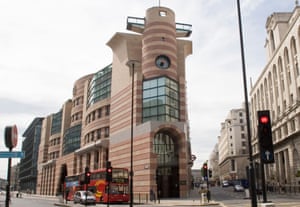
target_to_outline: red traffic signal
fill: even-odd
[[[258,134],[260,151],[260,155],[262,163],[274,163],[274,153],[272,137],[272,128],[271,124],[270,113],[268,110],[263,110],[265,111],[257,111],[258,123]]]
[[[111,162],[109,161],[107,161],[106,168],[106,180],[107,182],[111,182],[112,180],[112,169]]]
[[[107,173],[111,173],[112,172],[112,168],[110,167],[111,168],[107,168]]]
[[[263,115],[259,117],[259,122],[262,124],[268,124],[270,119],[269,118],[268,116],[264,115]]]
[[[112,180],[112,167],[110,167],[106,169],[106,178],[107,182],[111,182]]]
[[[85,184],[89,184],[90,182],[91,172],[89,171],[89,167],[86,167],[85,170]]]
[[[202,167],[202,173],[203,177],[206,177],[207,179],[208,173],[208,168],[207,163],[204,163]]]

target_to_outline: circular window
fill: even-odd
[[[157,57],[155,61],[156,66],[161,69],[167,69],[169,68],[171,63],[170,64],[170,60],[168,56],[164,55],[161,55],[157,56]]]

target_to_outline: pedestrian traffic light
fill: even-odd
[[[89,184],[90,182],[91,173],[88,166],[87,168],[86,166],[85,171],[85,184]]]
[[[203,178],[204,177],[208,178],[207,177],[208,173],[207,174],[208,168],[207,163],[204,163],[202,169]]]
[[[271,123],[270,114],[268,110],[263,110],[265,111],[257,111],[258,123],[258,132],[260,151],[261,161],[264,163],[274,163],[274,154],[272,138],[272,134]]]
[[[107,161],[106,170],[106,180],[107,182],[111,182],[112,180],[112,169],[111,162],[109,161]]]

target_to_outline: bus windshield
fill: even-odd
[[[128,170],[122,169],[113,168],[112,173],[112,182],[115,183],[127,183],[128,181]]]

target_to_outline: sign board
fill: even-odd
[[[7,151],[0,151],[0,158],[23,158],[25,157],[25,153],[21,151],[9,151],[11,152]]]

